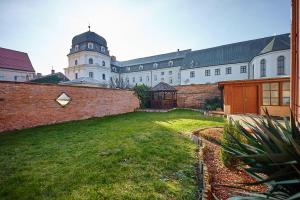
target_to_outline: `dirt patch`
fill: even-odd
[[[211,190],[214,195],[219,199],[226,199],[235,194],[237,190],[219,185],[228,185],[241,187],[238,183],[245,182],[255,182],[255,179],[248,175],[244,170],[237,168],[233,168],[229,169],[222,164],[220,153],[220,147],[208,141],[203,139],[204,146],[203,153],[203,159],[208,171],[209,177],[209,182],[211,186]],[[194,132],[195,135],[204,136],[206,135],[212,137],[217,140],[220,139],[223,132],[223,128],[210,128],[206,129],[199,130]],[[267,187],[264,185],[258,185],[254,186],[245,186],[246,189],[251,190],[262,192],[267,190]]]

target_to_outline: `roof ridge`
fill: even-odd
[[[28,53],[21,51],[10,49],[2,47],[0,47],[0,49],[3,49],[16,52],[26,54],[28,55]]]

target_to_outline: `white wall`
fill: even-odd
[[[289,76],[290,74],[290,50],[281,50],[283,51],[279,51],[267,53],[259,56],[257,56],[252,60],[250,64],[251,68],[250,77],[255,79],[266,78],[272,78],[276,77]],[[277,60],[278,56],[284,56],[285,58],[285,75],[278,75],[277,72]],[[260,72],[260,61],[263,59],[267,60],[266,61],[266,77],[261,77]],[[253,65],[254,67],[254,74],[253,71]]]
[[[120,77],[124,79],[124,82],[127,78],[129,81],[129,86],[133,86],[137,84],[144,84],[150,87],[152,87],[156,85],[160,82],[164,82],[169,84],[172,85],[179,85],[180,83],[180,79],[179,81],[180,75],[179,76],[180,71],[180,67],[171,67],[169,68],[159,69],[146,71],[132,72],[122,73]],[[135,82],[133,82],[133,78],[135,78]],[[140,78],[142,78],[142,81],[140,81]],[[164,73],[162,76],[162,72]],[[171,82],[172,79],[172,84]]]
[[[0,80],[5,81],[15,81],[15,75],[16,77],[18,82],[22,82],[33,79],[35,74],[34,72],[30,72],[17,70],[8,69],[0,68]],[[26,78],[28,75],[28,79]]]
[[[181,70],[181,85],[197,84],[214,83],[222,81],[233,80],[243,80],[248,79],[248,63],[239,63],[235,64],[221,65],[205,67]],[[247,73],[240,73],[240,67],[245,65],[247,69]],[[226,69],[227,67],[231,67],[231,74],[226,74]],[[196,72],[195,73],[195,77],[193,78],[190,77],[190,72],[192,71]],[[220,69],[220,75],[215,75],[215,69]],[[205,76],[205,70],[210,70],[210,76]]]

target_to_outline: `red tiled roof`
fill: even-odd
[[[0,47],[0,68],[4,68],[9,69],[26,71],[35,72],[35,71],[27,54],[27,53],[17,51],[3,48]]]

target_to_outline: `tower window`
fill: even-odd
[[[105,61],[102,61],[102,66],[105,66]]]
[[[78,51],[79,49],[79,45],[75,45],[75,51]]]
[[[158,67],[158,63],[154,63],[153,65],[153,69],[154,67],[155,69]]]
[[[105,74],[102,74],[102,79],[105,80],[106,79]]]
[[[94,47],[93,43],[89,42],[88,44],[88,48],[91,49],[95,48]]]
[[[143,70],[143,65],[140,65],[139,68],[139,70]]]
[[[77,59],[76,61],[75,59],[75,65],[79,64],[78,63]]]
[[[75,73],[75,79],[78,79],[78,73]]]
[[[101,52],[105,52],[105,47],[103,46],[101,46]]]
[[[93,78],[93,72],[89,72],[89,77],[92,78]]]
[[[173,64],[173,61],[169,61],[168,64],[169,67],[173,66],[174,62]]]
[[[283,56],[279,56],[277,59],[277,74],[280,75],[284,75],[285,73],[285,57]]]
[[[89,58],[89,64],[93,64],[93,59],[91,58]]]

